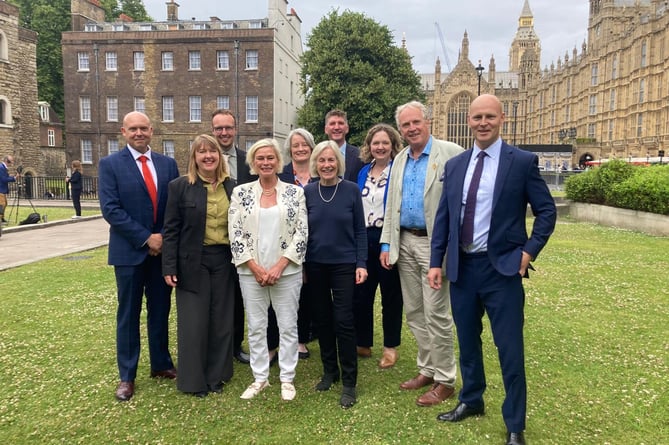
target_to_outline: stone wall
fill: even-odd
[[[595,223],[602,225],[621,228],[640,232],[656,236],[669,236],[669,216],[662,215],[638,211],[611,207],[600,205],[571,202],[569,204],[569,216],[578,221]]]

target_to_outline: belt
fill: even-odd
[[[410,233],[415,236],[422,237],[424,237],[428,236],[427,230],[426,229],[408,228],[401,228],[401,231]]]

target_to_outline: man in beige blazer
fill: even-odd
[[[406,390],[416,390],[427,386],[428,390],[415,401],[420,406],[432,406],[440,403],[454,394],[456,374],[456,363],[454,353],[453,327],[448,286],[443,286],[438,290],[432,289],[426,279],[430,257],[430,245],[435,215],[442,191],[441,177],[446,161],[462,152],[463,148],[453,143],[434,139],[430,132],[430,122],[426,108],[421,102],[413,101],[397,107],[395,116],[397,125],[408,146],[395,157],[391,172],[381,242],[380,260],[383,267],[390,268],[396,265],[399,271],[407,323],[416,339],[418,348],[417,365],[420,371],[416,376],[402,383],[400,387]]]

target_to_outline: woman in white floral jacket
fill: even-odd
[[[293,383],[298,356],[297,314],[302,277],[302,263],[305,257],[308,232],[306,208],[303,190],[299,187],[279,181],[277,174],[284,168],[281,151],[275,139],[261,139],[248,150],[247,159],[251,172],[260,176],[257,181],[237,186],[232,193],[228,223],[233,261],[237,267],[247,318],[248,338],[254,382],[242,393],[241,399],[251,399],[269,386],[269,359],[266,336],[268,307],[271,303],[276,313],[280,335],[279,350],[279,360],[282,400],[292,400],[296,393]]]

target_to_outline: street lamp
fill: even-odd
[[[479,60],[478,65],[475,69],[477,71],[478,81],[478,94],[480,97],[481,91],[481,79],[484,68],[481,64],[481,60]]]
[[[512,106],[513,104],[513,144],[515,147],[516,143],[516,139],[517,119],[517,110],[519,102],[517,101],[513,101]]]

